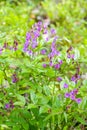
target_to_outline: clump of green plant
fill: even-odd
[[[10,45],[14,40],[15,39],[16,39],[21,42],[23,42],[25,38],[26,31],[28,31],[28,30],[32,25],[33,23],[34,25],[35,20],[31,18],[30,14],[32,9],[34,8],[34,5],[28,4],[27,2],[23,2],[22,0],[22,2],[16,1],[14,2],[9,0],[10,1],[0,1],[0,42],[2,45],[5,41],[9,41],[8,42]],[[16,6],[15,2],[17,2],[18,3]]]
[[[86,9],[87,5],[87,1],[81,0],[76,1],[74,0],[73,1],[69,0],[61,0],[60,2],[56,2],[52,0],[51,1],[47,0],[46,0],[42,2],[42,6],[44,10],[45,14],[47,14],[48,18],[49,20],[50,18],[51,24],[52,22],[54,27],[54,24],[57,28],[56,29],[59,35],[70,41],[69,45],[70,44],[75,44],[75,46],[86,45],[87,48],[86,35],[87,31],[86,27],[87,23],[86,21],[87,17],[87,7]]]
[[[81,63],[80,53],[78,49],[72,46],[68,47],[69,46],[64,46],[60,43],[61,37],[57,35],[56,30],[52,28],[50,30],[46,23],[38,22],[33,25],[31,29],[26,35],[26,39],[25,43],[23,47],[15,39],[13,45],[9,45],[6,41],[0,49],[0,62],[1,66],[0,71],[0,110],[0,123],[1,129],[3,128],[15,130],[31,130],[38,129],[36,130],[42,129],[57,130],[66,130],[83,127],[86,128],[87,123],[86,119],[87,115],[86,109],[87,103],[86,92],[85,92],[87,81],[82,79],[82,67]]]

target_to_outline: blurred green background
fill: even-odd
[[[87,47],[87,0],[0,0],[0,45],[1,45],[5,42],[9,42],[7,43],[11,44],[15,38],[16,39],[21,43],[24,43],[25,39],[25,35],[26,33],[31,27],[35,22],[40,21],[47,22],[49,25],[49,27],[52,27],[56,28],[58,35],[62,37],[63,44],[71,45],[72,44],[78,47],[78,49],[80,44],[80,49],[82,49],[81,53],[85,54],[84,53],[85,50],[84,46]]]

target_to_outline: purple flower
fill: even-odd
[[[80,75],[76,74],[75,75],[71,77],[71,81],[74,81],[76,84],[79,79],[80,79]]]
[[[37,47],[37,43],[36,39],[33,39],[32,42],[32,47],[33,49]]]
[[[62,78],[61,77],[57,77],[57,81],[62,81]]]
[[[68,88],[68,84],[64,83],[64,88]]]
[[[40,20],[37,24],[38,26],[42,26],[42,22]]]
[[[74,89],[73,91],[74,92],[72,93],[76,95],[78,93],[78,89]]]
[[[55,43],[56,41],[54,39],[51,45],[51,50],[53,51],[55,48]]]
[[[81,77],[80,75],[77,75],[77,76],[78,81]]]
[[[11,99],[10,102],[6,104],[5,105],[5,109],[8,109],[12,108],[13,110],[14,106],[13,101]]]
[[[75,96],[73,95],[70,96],[71,100],[75,100]]]
[[[55,42],[58,38],[58,36],[55,36],[54,38]]]
[[[70,94],[69,93],[65,93],[65,97],[68,98],[70,97]]]
[[[71,56],[68,52],[67,57],[68,58],[69,58],[70,60]]]
[[[52,67],[53,65],[52,61],[50,61],[49,66]]]
[[[13,83],[16,83],[18,80],[15,76],[12,80]]]
[[[48,55],[49,58],[53,58],[54,57],[54,53],[52,52],[49,54]]]
[[[41,27],[39,26],[38,25],[37,29],[40,33],[41,30]]]
[[[49,38],[47,36],[46,38],[46,42],[48,42]]]
[[[72,53],[71,58],[74,59],[75,55],[73,54]]]
[[[13,74],[12,77],[12,82],[15,83],[18,81],[17,75],[15,74]]]
[[[79,104],[80,102],[81,104],[82,99],[80,98],[78,98],[74,100]]]
[[[40,35],[39,31],[37,30],[36,30],[32,33],[34,33],[34,38],[37,39]]]
[[[60,66],[63,62],[61,59],[59,62]]]
[[[46,22],[43,26],[44,29],[46,29],[48,25],[47,24]]]
[[[41,54],[44,55],[46,54],[46,50],[44,48],[42,51],[41,49]]]
[[[72,91],[71,90],[70,95],[74,95],[74,92]]]
[[[32,56],[33,54],[32,50],[29,50],[27,51],[28,55]]]
[[[18,46],[18,43],[15,39],[14,42],[14,46]]]
[[[43,33],[46,34],[48,34],[46,33],[48,32],[46,28]]]
[[[3,48],[6,48],[4,49],[8,48],[8,43],[5,42],[3,46]]]
[[[12,110],[14,108],[14,104],[12,104],[11,106]]]
[[[14,51],[15,51],[19,48],[16,47],[14,47]]]
[[[55,47],[56,41],[58,39],[57,35],[56,37],[54,37],[51,47]]]
[[[5,103],[5,108],[8,109],[10,108],[10,104],[8,102],[6,105]]]
[[[40,32],[42,28],[42,22],[38,22],[37,24],[36,22],[32,28],[33,30],[37,31],[37,34],[34,35],[37,35],[39,37],[40,36]]]
[[[13,101],[11,99],[10,101],[9,104],[10,102],[10,106],[13,110],[14,106]]]
[[[67,55],[67,59],[68,58],[74,59],[75,55],[73,54],[68,53]]]
[[[56,49],[55,48],[53,52],[55,56],[56,55],[58,54],[58,53]]]
[[[78,93],[78,89],[75,89],[71,91],[70,94],[73,99],[73,95],[74,96]]]
[[[71,81],[75,81],[76,80],[75,76],[72,76],[71,79]]]
[[[18,48],[18,43],[15,39],[14,41],[14,43],[13,48],[15,52]]]
[[[29,44],[30,42],[26,40],[25,44],[24,45],[23,51],[26,52],[28,50]]]
[[[55,64],[54,67],[55,69],[59,69],[60,68],[60,64]]]
[[[47,66],[47,64],[44,63],[43,66],[45,69]]]
[[[26,39],[28,42],[31,38],[31,35],[28,31],[26,35]]]
[[[51,29],[51,33],[52,35],[56,34],[56,30],[55,29]]]
[[[0,54],[2,54],[3,49],[1,47],[0,50]]]
[[[32,48],[34,49],[38,46],[36,44],[32,44]]]
[[[57,50],[56,55],[59,56],[60,54],[59,50],[58,52]]]

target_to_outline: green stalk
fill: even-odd
[[[53,107],[55,95],[55,79],[54,81],[53,91],[52,98],[52,109]],[[55,116],[53,114],[52,119],[52,130],[55,130]],[[56,70],[55,72],[55,78],[56,76]]]

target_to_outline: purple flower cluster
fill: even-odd
[[[57,50],[57,46],[56,42],[58,38],[59,37],[55,36],[51,45],[51,51],[48,55],[48,57],[50,61],[49,65],[51,66],[49,67],[54,67],[55,69],[59,69],[61,66],[63,62],[61,59],[58,63],[58,61],[55,63],[53,63],[55,57],[56,57],[60,55],[60,51]]]
[[[67,56],[67,58],[72,59],[74,59],[75,55],[74,57],[74,54],[72,54],[68,53]]]
[[[64,88],[68,88],[68,84],[66,83],[64,83]]]
[[[51,59],[55,56],[59,56],[60,53],[57,49],[56,42],[58,38],[59,37],[55,36],[51,45],[51,51],[49,55],[47,56]]]
[[[40,37],[46,35],[47,35],[50,36],[46,38],[49,39],[51,37],[53,40],[51,45],[49,46],[50,48],[49,50],[51,51],[49,52],[48,53],[46,49],[42,49],[40,52],[40,54],[44,55],[47,54],[48,56],[49,61],[49,65],[48,66],[56,68],[54,69],[59,69],[61,66],[63,61],[61,60],[58,62],[57,60],[54,64],[53,61],[55,57],[60,55],[60,53],[57,49],[57,45],[56,42],[58,38],[58,36],[56,36],[56,30],[52,28],[50,31],[50,33],[48,30],[47,25],[43,25],[43,23],[41,22],[37,22],[39,23],[35,23],[31,30],[28,32],[27,32],[26,36],[26,40],[24,46],[23,51],[27,53],[31,56],[34,56],[32,55],[36,56],[34,54],[36,54],[34,50],[37,46],[38,48],[39,43],[38,42]],[[45,68],[47,67],[47,64],[46,65],[45,63],[41,65]],[[44,44],[44,48],[46,44],[44,42],[43,46]],[[39,52],[36,53],[39,54]],[[49,33],[49,35],[47,34]]]
[[[32,29],[28,32],[27,31],[26,38],[26,39],[23,50],[24,52],[29,54],[31,56],[38,56],[39,54],[44,55],[42,60],[43,61],[42,66],[44,68],[45,68],[49,67],[54,69],[55,70],[61,70],[61,67],[64,61],[65,60],[60,59],[61,55],[60,51],[61,49],[57,47],[60,47],[59,43],[57,46],[58,35],[57,37],[56,32],[56,30],[55,29],[51,29],[49,32],[48,29],[47,25],[43,25],[43,23],[41,22],[37,22],[39,23],[35,23],[33,27],[32,25]],[[77,101],[75,102],[80,103],[80,98],[76,98],[77,93],[78,93],[77,89],[70,92],[71,93],[66,93],[65,96],[66,98],[70,98],[72,100]],[[66,51],[67,55],[67,58],[74,60],[75,55],[73,53],[73,48],[72,46]],[[71,81],[74,81],[76,84],[77,82],[80,78],[79,73],[76,73],[75,75],[71,77]],[[70,86],[66,83],[65,82],[63,88],[67,88]],[[62,82],[62,78],[61,77],[57,77],[56,80],[60,82],[61,80]],[[15,78],[13,78],[13,82],[17,82],[17,80],[16,76],[12,76]],[[40,40],[40,38],[43,39],[44,42],[41,41],[42,45],[40,44],[39,46]],[[52,41],[50,45],[49,43],[48,45],[48,40],[50,44],[51,39]],[[37,47],[39,47],[39,49],[40,51],[39,52]],[[40,48],[40,47],[44,47],[43,48],[43,49],[41,48],[41,51]],[[45,63],[45,62],[47,58],[47,63]],[[45,47],[48,47],[49,45],[49,49]],[[45,35],[45,39],[44,37]]]
[[[2,54],[3,50],[6,50],[7,49],[16,51],[18,48],[18,44],[17,40],[14,40],[14,42],[12,46],[10,47],[6,41],[1,49],[0,47],[0,54]]]
[[[5,104],[5,109],[9,110],[11,107],[13,110],[14,106],[13,101],[11,99],[10,102]]]
[[[71,81],[74,81],[76,84],[79,79],[80,79],[80,75],[76,73],[75,75],[71,77]]]
[[[44,55],[46,54],[46,50],[44,48],[42,51],[41,49],[41,54]]]
[[[55,64],[54,67],[55,69],[59,69],[60,68],[60,64]]]
[[[43,26],[42,22],[37,22],[39,23],[35,23],[31,30],[28,32],[27,32],[26,36],[26,40],[24,46],[23,51],[29,53],[27,54],[32,55],[33,54],[33,50],[31,49],[35,49],[38,45],[38,39],[40,36],[42,29],[43,31]],[[43,53],[43,52],[42,51],[42,53]]]
[[[43,66],[45,69],[47,66],[47,64],[44,63]]]
[[[18,78],[15,72],[12,76],[12,82],[15,83],[18,81]]]
[[[5,109],[9,109],[10,108],[10,104],[8,103],[6,104],[5,105]]]
[[[65,98],[70,98],[72,100],[76,101],[78,104],[82,101],[81,98],[76,98],[76,96],[78,93],[78,89],[75,89],[69,92],[70,93],[65,93]]]
[[[8,47],[8,43],[6,41],[3,46],[4,49],[7,49]]]
[[[18,43],[15,39],[14,42],[13,47],[14,51],[18,50]]]
[[[60,51],[57,50],[57,48],[58,48],[56,43],[58,38],[56,35],[53,39],[53,41],[50,48],[51,48],[51,51],[48,55],[48,57],[50,61],[49,62],[49,66],[55,68],[55,69],[59,69],[63,63],[63,61],[62,60],[53,62],[55,58],[56,57],[60,55]],[[51,29],[51,31],[52,31],[52,30]]]
[[[54,35],[56,34],[56,30],[52,28],[51,30],[51,34]]]
[[[62,78],[61,77],[57,77],[57,81],[62,81]]]
[[[63,62],[61,59],[57,64],[54,64],[54,68],[57,69],[59,69],[61,66]]]

